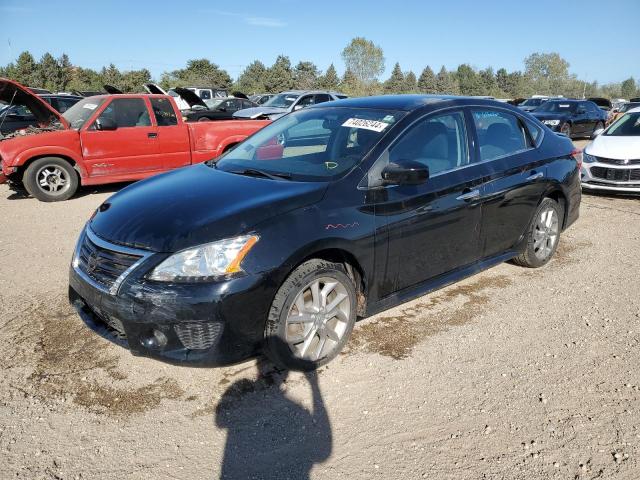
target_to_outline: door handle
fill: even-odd
[[[150,132],[146,135],[148,135],[148,138],[157,138],[158,134],[154,132]]]
[[[480,193],[479,190],[470,190],[455,198],[458,200],[467,201],[468,201],[476,199],[480,197]]]
[[[533,181],[544,177],[544,173],[543,172],[539,172],[537,173],[533,173],[529,176],[527,177],[527,181]]]

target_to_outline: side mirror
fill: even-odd
[[[101,131],[112,131],[117,129],[117,124],[113,119],[106,117],[100,117],[96,119],[95,124],[96,130]]]
[[[296,111],[301,109],[305,107],[304,106],[300,104],[294,106],[293,111]]]
[[[385,185],[418,185],[423,184],[429,179],[429,171],[428,167],[420,163],[411,161],[406,161],[402,160],[402,165],[394,163],[390,163],[382,170],[382,178]]]
[[[592,134],[591,139],[593,139],[600,135],[604,132],[604,129],[602,128],[597,128]]]

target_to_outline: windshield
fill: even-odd
[[[640,112],[636,112],[632,113],[628,113],[624,115],[611,125],[604,134],[606,136],[640,136]]]
[[[392,125],[406,113],[386,110],[351,108],[328,107],[305,109],[288,115],[267,126],[226,154],[216,163],[216,167],[222,170],[238,173],[249,171],[265,172],[270,175],[283,176],[299,181],[326,181],[337,178],[350,170],[357,165]]]
[[[281,108],[287,108],[291,106],[300,95],[296,93],[284,93],[282,94],[278,94],[271,98],[262,105],[265,106]]]
[[[574,112],[577,104],[572,102],[567,102],[547,101],[538,108],[535,112],[563,113],[567,113]]]
[[[208,99],[203,101],[205,101],[205,103],[209,109],[215,109],[219,106],[221,105],[224,100],[225,99]]]
[[[640,107],[640,103],[628,103],[623,105],[619,108],[619,112],[622,113],[629,111],[631,109],[635,108]]]
[[[529,99],[525,100],[522,104],[519,105],[526,106],[539,106],[548,100],[544,99],[539,99],[535,98],[537,99]]]
[[[63,117],[69,124],[72,129],[78,130],[82,127],[97,108],[104,102],[104,98],[100,99],[96,99],[94,96],[81,100],[63,113]]]

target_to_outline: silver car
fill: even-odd
[[[234,113],[234,118],[249,118],[253,119],[260,118],[264,118],[273,120],[293,111],[316,104],[347,98],[346,95],[336,92],[327,91],[295,90],[291,90],[276,95],[260,106],[241,110]]]

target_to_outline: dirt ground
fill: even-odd
[[[90,333],[66,303],[67,270],[75,240],[86,219],[117,187],[86,191],[68,202],[48,204],[13,197],[5,185],[0,187],[0,479],[212,479],[216,478],[369,479],[635,479],[640,478],[640,262],[640,199],[584,195],[580,220],[563,235],[557,257],[544,269],[528,270],[506,263],[440,291],[358,323],[347,351],[315,375],[275,373],[263,360],[219,369],[189,369],[136,357]]]

